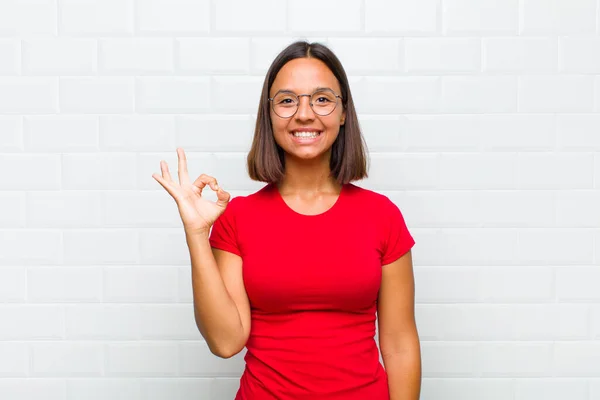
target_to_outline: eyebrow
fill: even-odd
[[[312,91],[315,92],[321,90],[330,90],[334,92],[335,92],[335,90],[331,88],[327,87],[317,87]],[[280,92],[296,93],[293,90],[289,89],[281,89],[277,91]]]

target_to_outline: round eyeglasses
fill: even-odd
[[[299,106],[299,98],[304,96],[309,97],[309,103],[314,113],[320,116],[326,116],[332,113],[335,109],[341,96],[338,95],[330,89],[320,89],[311,94],[303,94],[297,95],[290,91],[279,91],[272,98],[268,98],[272,105],[272,108],[276,115],[282,118],[289,118],[296,114]]]

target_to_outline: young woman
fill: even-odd
[[[177,149],[179,183],[172,180],[166,162],[161,161],[162,175],[152,174],[176,201],[183,223],[191,258],[195,316],[199,330],[215,355],[228,359],[247,347],[245,368],[235,400],[389,400],[415,400],[419,398],[421,375],[420,346],[414,316],[414,286],[411,251],[414,241],[397,206],[384,196],[350,183],[367,176],[365,148],[345,71],[337,58],[326,46],[296,41],[276,57],[267,74],[261,95],[253,143],[247,159],[250,178],[267,183],[262,189],[248,196],[231,197],[212,176],[202,175],[192,182],[188,175],[184,150]],[[218,202],[211,202],[201,196],[202,189],[207,186],[217,193]],[[376,312],[378,324],[382,367],[375,339]]]

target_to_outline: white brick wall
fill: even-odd
[[[600,0],[351,0],[327,2],[208,0],[1,0],[0,5],[0,207],[0,400],[153,400],[233,399],[243,367],[243,353],[228,361],[212,356],[194,325],[188,255],[175,204],[151,177],[163,157],[175,168],[177,145],[187,149],[191,175],[211,173],[234,195],[250,193],[263,185],[247,179],[244,161],[250,142],[262,79],[276,52],[299,37],[326,42],[337,52],[347,70],[371,157],[371,178],[359,184],[386,194],[400,206],[418,243],[414,250],[418,326],[423,344],[423,400],[600,400]]]

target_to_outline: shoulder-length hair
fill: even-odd
[[[261,93],[252,145],[247,158],[248,173],[252,180],[271,183],[277,183],[283,178],[285,169],[284,151],[276,142],[274,138],[270,113],[269,93],[277,74],[286,63],[297,58],[314,58],[324,62],[338,80],[341,88],[342,105],[346,111],[345,124],[341,126],[338,136],[332,146],[330,165],[331,173],[339,184],[344,184],[367,177],[367,160],[366,145],[360,129],[347,77],[342,65],[336,56],[329,48],[322,44],[303,41],[297,41],[282,50],[272,63],[266,75]]]

